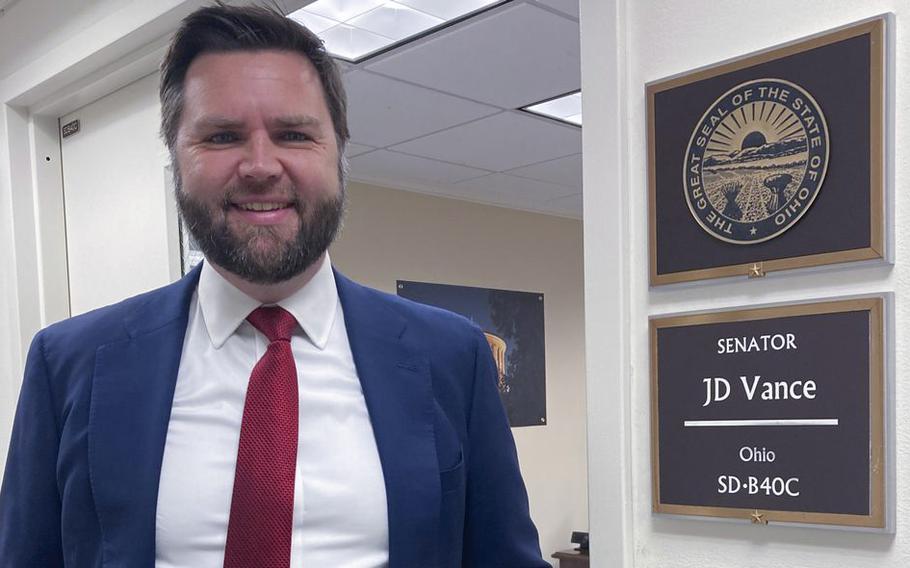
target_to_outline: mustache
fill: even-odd
[[[293,184],[284,184],[280,185],[271,183],[265,184],[236,184],[226,187],[221,204],[222,209],[226,211],[232,207],[234,202],[241,198],[254,197],[258,195],[268,194],[271,196],[287,202],[296,210],[301,211],[305,208],[305,204],[301,198],[297,186]]]

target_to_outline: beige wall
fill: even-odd
[[[569,538],[571,530],[587,530],[587,491],[586,466],[582,223],[577,220],[524,212],[354,183],[349,188],[349,209],[342,235],[331,251],[333,263],[348,276],[364,284],[392,293],[398,279],[537,292],[545,295],[545,317],[547,396],[547,426],[514,429],[523,475],[529,491],[532,516],[539,529],[543,554],[570,547]]]

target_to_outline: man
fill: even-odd
[[[332,271],[326,251],[338,230],[344,203],[344,146],[348,138],[343,90],[338,72],[315,35],[268,9],[217,5],[190,14],[176,34],[161,70],[162,134],[171,152],[181,215],[207,257],[203,265],[175,284],[49,327],[36,335],[29,354],[0,499],[0,562],[1,566],[246,567],[529,567],[548,566],[541,558],[509,428],[495,386],[495,369],[482,332],[460,317],[363,288]]]

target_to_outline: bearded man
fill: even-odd
[[[344,208],[344,147],[348,139],[345,98],[339,72],[316,36],[272,9],[217,5],[191,13],[176,33],[161,69],[162,135],[171,153],[180,214],[205,255],[205,261],[177,283],[54,325],[37,333],[30,349],[0,497],[0,566],[52,568],[60,566],[187,567],[544,567],[509,427],[496,388],[496,371],[483,332],[462,318],[362,287],[333,271],[327,250],[338,230]]]

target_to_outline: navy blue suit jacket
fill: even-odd
[[[158,482],[173,395],[188,317],[188,307],[199,277],[199,268],[174,284],[50,326],[36,335],[28,356],[0,497],[0,567],[154,567]],[[543,567],[537,534],[529,516],[526,492],[519,471],[513,439],[495,385],[495,368],[482,332],[459,316],[368,289],[335,274],[353,355],[372,423],[384,475],[388,506],[390,568],[419,568],[464,566],[506,568]]]

